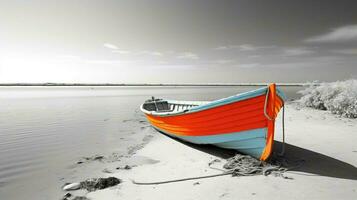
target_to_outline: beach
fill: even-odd
[[[121,171],[110,175],[122,179],[123,183],[118,186],[85,194],[90,199],[181,199],[318,199],[355,199],[357,195],[357,145],[354,141],[357,141],[357,119],[348,119],[335,116],[325,111],[315,110],[308,108],[301,108],[292,102],[286,105],[286,158],[297,161],[305,160],[300,166],[285,173],[286,178],[272,176],[232,177],[230,175],[218,177],[157,185],[133,185],[132,180],[143,182],[161,181],[206,175],[217,174],[217,170],[208,167],[208,163],[216,159],[223,161],[227,154],[212,147],[195,147],[182,143],[160,134],[156,133],[153,140],[142,149],[132,156],[132,159],[143,158],[157,161],[140,165],[129,170]],[[276,140],[281,142],[281,120],[278,116],[276,126]],[[279,151],[280,146],[278,143],[276,151]]]
[[[284,173],[287,179],[273,175],[265,176],[238,177],[224,176],[158,185],[136,185],[131,181],[146,182],[164,181],[222,173],[218,170],[208,167],[208,163],[218,159],[214,167],[221,169],[227,158],[233,156],[235,152],[209,146],[192,145],[178,141],[163,135],[152,128],[137,107],[152,95],[159,97],[175,99],[212,100],[250,90],[252,87],[230,88],[201,88],[197,87],[167,88],[152,88],[22,88],[12,89],[2,88],[2,93],[11,96],[2,100],[3,108],[1,115],[1,129],[0,192],[1,199],[60,199],[69,192],[72,196],[84,196],[90,199],[155,199],[159,198],[172,199],[283,199],[352,199],[356,196],[357,174],[357,153],[356,136],[357,124],[356,119],[343,118],[326,111],[304,108],[293,101],[287,101],[285,116],[286,142],[286,158],[301,165]],[[115,177],[121,180],[120,184],[106,189],[89,192],[85,190],[62,191],[64,184],[80,182],[92,178],[104,178]],[[275,152],[281,152],[281,111],[276,121]],[[296,93],[299,88],[283,88],[291,99],[297,98]]]

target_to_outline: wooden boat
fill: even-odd
[[[284,95],[280,89],[278,89],[274,83],[269,86],[210,102],[196,101],[178,101],[172,100],[152,99],[147,101],[140,107],[153,127],[163,133],[187,142],[198,144],[211,144],[220,147],[230,149],[234,149],[238,151],[255,157],[261,160],[267,160],[271,154],[274,140],[274,129],[275,119],[279,111],[284,104]]]

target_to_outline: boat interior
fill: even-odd
[[[207,102],[197,101],[177,101],[171,100],[173,101],[168,100],[156,99],[150,99],[143,104],[142,108],[147,111],[151,112],[162,113],[175,113],[188,111],[191,108],[208,103],[208,100]]]

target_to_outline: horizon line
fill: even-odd
[[[115,86],[166,86],[170,87],[183,86],[266,86],[270,84],[271,83],[55,83],[47,82],[45,83],[0,83],[0,86],[88,86],[103,87],[108,86],[106,87]],[[304,86],[312,84],[317,84],[315,83],[274,83],[278,86]]]

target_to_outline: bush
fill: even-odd
[[[314,82],[307,88],[298,92],[303,96],[297,101],[302,105],[322,110],[328,110],[334,114],[337,114],[344,117],[353,118],[357,118],[357,80],[349,80],[345,81],[341,81],[326,83],[317,84]]]

